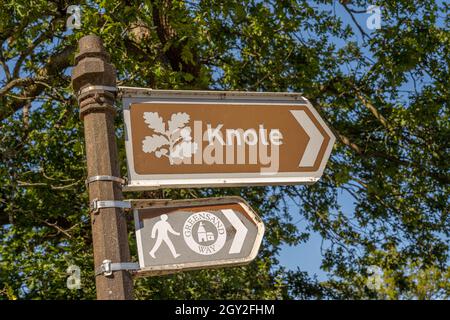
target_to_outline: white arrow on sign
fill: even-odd
[[[306,167],[313,166],[321,148],[324,138],[323,136],[316,126],[312,121],[305,111],[301,110],[290,110],[291,113],[306,132],[309,137],[310,138],[304,153],[299,163],[299,167]]]
[[[236,233],[229,251],[230,254],[236,253],[240,253],[241,250],[244,243],[245,238],[247,234],[248,230],[232,209],[223,209],[221,210],[225,216],[230,222],[235,229]]]

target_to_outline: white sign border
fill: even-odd
[[[127,162],[128,184],[123,187],[123,191],[140,191],[164,188],[209,187],[230,187],[254,185],[277,185],[300,184],[313,184],[321,177],[335,142],[335,136],[318,113],[307,99],[297,93],[246,92],[228,91],[165,90],[157,90],[141,88],[119,87],[119,91],[123,101],[123,112],[125,128],[125,143]],[[134,103],[175,103],[182,104],[224,104],[248,106],[255,105],[267,105],[280,104],[297,106],[302,105],[308,108],[329,136],[330,140],[323,156],[319,169],[313,172],[284,172],[271,175],[263,175],[259,173],[230,173],[182,174],[163,174],[141,175],[135,172],[131,138],[130,105]]]

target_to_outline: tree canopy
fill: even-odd
[[[337,141],[323,178],[313,186],[256,187],[217,189],[173,189],[127,194],[129,198],[147,197],[184,198],[223,195],[241,195],[256,209],[267,225],[262,250],[256,260],[245,267],[199,271],[135,280],[135,294],[137,299],[196,298],[305,298],[448,298],[450,294],[449,239],[449,150],[450,132],[449,111],[450,11],[448,3],[441,1],[311,1],[301,0],[183,1],[171,0],[139,1],[90,1],[4,0],[0,7],[0,299],[93,299],[95,294],[87,191],[84,185],[86,170],[83,131],[70,79],[78,39],[90,33],[101,36],[118,72],[119,85],[169,89],[202,89],[300,92],[309,99],[334,131]],[[329,275],[324,282],[301,270],[287,270],[279,264],[278,255],[283,244],[296,245],[306,242],[311,231],[319,233],[324,240],[322,268]],[[381,8],[381,29],[369,30],[365,25],[366,9],[371,3]],[[82,286],[81,290],[67,290],[67,267],[72,264],[81,267]],[[81,28],[68,30],[66,25],[69,5],[81,5]],[[126,173],[121,113],[116,121],[122,172]],[[344,209],[338,198],[344,192],[355,201],[352,210]],[[379,268],[382,285],[371,286],[373,265]],[[130,217],[130,248],[135,258],[134,228]]]

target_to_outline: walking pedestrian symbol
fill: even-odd
[[[169,236],[169,232],[177,236],[180,236],[180,233],[174,231],[172,227],[168,221],[167,223],[168,217],[165,213],[160,216],[160,221],[156,222],[152,229],[151,238],[153,239],[157,237],[155,244],[149,253],[151,257],[155,259],[155,255],[156,251],[161,247],[162,242],[165,242],[172,254],[174,258],[181,256],[176,251],[174,246]]]

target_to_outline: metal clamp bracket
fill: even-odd
[[[85,180],[85,184],[88,185],[93,182],[98,181],[111,181],[121,183],[119,184],[124,185],[126,184],[126,180],[122,178],[113,176],[105,175],[96,175],[98,176],[93,176],[88,178]]]
[[[93,86],[88,86],[80,90],[79,89],[78,96],[79,96],[82,94],[92,91],[99,90],[107,91],[111,92],[115,92],[117,91],[117,87],[111,86],[95,85]]]
[[[116,208],[131,209],[132,206],[130,202],[128,201],[107,200],[102,200],[94,199],[91,203],[90,208],[92,213],[96,213],[102,208]]]
[[[112,263],[111,260],[103,260],[103,263],[97,268],[95,272],[96,276],[99,275],[103,274],[105,276],[111,276],[114,271],[120,271],[124,270],[129,271],[135,271],[140,270],[139,264],[137,263],[130,262],[120,263]]]

